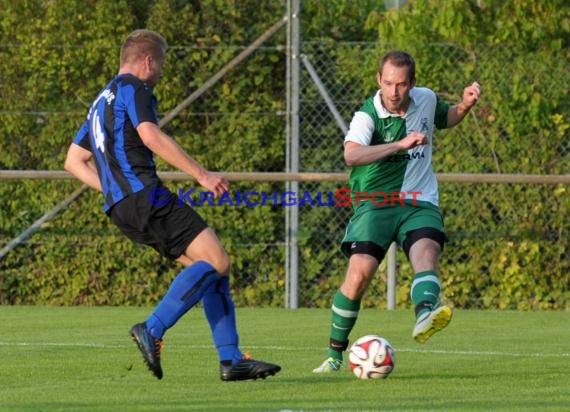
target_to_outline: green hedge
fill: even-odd
[[[411,1],[401,10],[384,11],[372,0],[302,1],[303,48],[318,67],[328,88],[337,91],[338,106],[346,120],[375,86],[373,77],[378,58],[388,46],[411,50],[418,63],[418,81],[454,101],[466,84],[476,79],[483,85],[483,96],[476,109],[460,127],[437,134],[435,165],[437,172],[568,174],[569,134],[569,6],[562,0],[530,5],[521,0],[511,0],[481,9],[470,1]],[[163,33],[172,47],[168,55],[165,78],[156,90],[162,114],[173,108],[286,13],[282,2],[170,1],[29,1],[3,2],[0,20],[1,123],[0,169],[61,169],[67,148],[96,93],[117,70],[119,47],[124,36],[135,28],[146,27]],[[569,188],[563,185],[465,185],[442,183],[442,207],[450,240],[442,259],[442,276],[447,298],[457,306],[529,309],[567,309],[569,298]],[[100,195],[89,191],[0,262],[0,304],[115,305],[143,305],[156,302],[180,268],[160,258],[154,251],[131,244],[111,225],[102,211]],[[284,29],[164,128],[207,168],[230,171],[285,171],[286,33]],[[238,305],[282,307],[285,297],[285,209],[281,206],[253,207],[204,207],[199,210],[221,237],[232,258],[234,295]],[[332,206],[301,209],[300,250],[300,306],[326,307],[343,276],[346,264],[337,247],[350,211]],[[80,185],[76,181],[1,181],[0,243],[6,244]],[[306,171],[343,171],[340,134],[314,88],[305,87],[302,99],[302,169]],[[408,306],[411,270],[399,253],[398,306]],[[366,299],[365,306],[384,306],[384,284],[382,270]],[[285,184],[235,182],[232,190],[285,191]],[[339,184],[302,184],[308,191],[334,190]],[[374,45],[365,49],[348,42],[365,41]],[[189,182],[168,183],[173,188],[194,186]],[[308,112],[321,107],[320,115]],[[171,169],[159,161],[161,170]]]

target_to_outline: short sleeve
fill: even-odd
[[[144,83],[134,89],[132,99],[127,99],[127,109],[128,115],[134,127],[137,128],[141,122],[151,122],[157,124],[158,122],[156,110],[157,101],[151,90],[147,85]]]
[[[452,105],[446,102],[436,95],[437,102],[436,103],[435,117],[434,122],[437,129],[443,129],[447,128],[447,118],[449,109]]]
[[[364,146],[370,145],[372,140],[372,136],[374,131],[374,122],[368,114],[364,112],[359,111],[354,114],[353,119],[352,119],[346,136],[344,141],[345,143],[349,141],[357,143]]]
[[[73,141],[76,144],[89,151],[92,151],[89,136],[89,129],[88,120],[86,119],[78,131]]]

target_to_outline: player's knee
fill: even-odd
[[[424,238],[414,243],[407,253],[410,263],[415,267],[418,265],[424,266],[426,265],[436,267],[441,251],[441,245],[435,241],[431,239]]]
[[[220,275],[225,276],[230,273],[231,263],[229,257],[225,251],[221,251],[218,255],[212,258],[210,263],[216,270]]]
[[[341,286],[341,290],[346,297],[353,300],[360,299],[364,294],[373,276],[373,272],[357,270],[349,270],[342,285]]]
[[[441,231],[435,228],[429,227],[418,229],[408,232],[405,240],[402,245],[405,253],[409,260],[413,250],[414,253],[419,250],[424,251],[427,253],[433,253],[437,255],[443,250],[445,239],[445,234]]]

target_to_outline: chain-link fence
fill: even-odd
[[[446,298],[463,307],[513,307],[512,296],[527,296],[525,289],[537,290],[536,301],[526,300],[516,307],[543,308],[563,306],[559,296],[549,298],[546,291],[551,287],[567,295],[570,269],[568,252],[570,227],[568,216],[570,203],[567,184],[545,184],[458,183],[444,182],[439,184],[448,240],[441,261],[442,280]],[[481,101],[459,127],[436,133],[434,152],[435,172],[567,174],[570,149],[569,130],[557,113],[525,113],[525,105],[541,98],[537,93],[555,99],[560,109],[570,109],[568,99],[569,72],[554,54],[551,61],[539,63],[558,77],[535,82],[523,76],[513,78],[514,67],[532,60],[532,55],[518,55],[506,46],[479,47],[477,52],[463,50],[451,45],[432,45],[417,56],[419,85],[430,87],[451,102],[459,101],[464,86],[476,79],[484,85]],[[210,160],[225,151],[241,151],[240,140],[247,136],[251,157],[239,170],[226,163],[209,160],[212,169],[240,172],[266,171],[279,172],[286,170],[286,83],[285,79],[286,47],[273,43],[256,49],[255,59],[244,60],[236,70],[256,76],[262,63],[271,62],[282,69],[275,71],[284,81],[272,93],[282,96],[274,101],[251,101],[252,90],[247,88],[231,94],[232,73],[209,89],[182,114],[183,120],[175,120],[164,130],[180,137],[185,145],[190,141],[191,153],[207,153]],[[233,258],[235,296],[238,304],[283,306],[287,242],[285,208],[270,204],[254,208],[209,207],[208,219],[221,237]],[[352,210],[334,204],[329,206],[300,206],[300,227],[296,237],[299,247],[299,307],[327,307],[343,276],[347,264],[338,247]],[[313,68],[341,117],[347,124],[364,99],[376,90],[375,75],[379,58],[389,45],[374,43],[321,42],[302,42],[301,52]],[[301,65],[300,100],[300,172],[346,172],[342,151],[343,133],[306,66]],[[70,250],[76,247],[87,249],[116,248],[119,257],[126,241],[103,219],[93,219],[91,227],[48,227],[27,242],[28,250],[6,263],[4,269],[16,272],[22,261],[50,248],[51,236],[61,236],[59,245]],[[398,286],[396,292],[398,305],[407,305],[412,271],[403,253],[397,252]],[[386,307],[386,266],[383,262],[366,298],[364,305]],[[234,182],[233,191],[285,192],[285,182]],[[217,130],[222,135],[232,136],[220,144],[198,136],[202,129],[216,131],[216,118],[238,118],[230,130]],[[346,186],[348,182],[301,182],[298,193],[329,193]],[[41,197],[49,186],[61,193],[71,193],[76,184],[57,182],[50,186],[30,183],[16,188]],[[171,71],[184,67],[186,55],[214,52],[185,45],[171,44],[178,60],[171,62]],[[269,208],[277,223],[251,234],[247,229],[263,207]],[[114,274],[137,267],[137,259],[130,257],[119,265],[97,267],[93,270]],[[45,212],[42,208],[11,217],[23,221],[18,227],[29,225],[30,218]],[[155,264],[157,276],[174,271],[173,267],[162,262]],[[215,54],[232,56],[244,49],[218,47]],[[12,113],[4,115],[45,118],[49,113]],[[559,281],[556,286],[543,283],[542,275],[547,272]],[[551,118],[552,128],[540,129],[539,116]],[[146,293],[152,279],[130,293]],[[463,291],[463,279],[470,279],[475,288]],[[269,86],[260,78],[252,87],[262,89]],[[141,261],[159,260],[150,251]],[[259,118],[270,118],[271,128],[265,128]],[[94,193],[84,201],[92,208]],[[195,130],[183,130],[188,119]],[[24,211],[29,205],[22,204],[14,208]],[[79,124],[83,111],[73,123]],[[209,76],[201,73],[203,83]],[[89,282],[97,284],[90,274]],[[80,302],[95,303],[86,298]],[[487,93],[492,89],[501,93]]]
[[[442,279],[447,298],[456,304],[478,307],[504,307],[508,296],[521,294],[521,290],[539,288],[535,301],[521,302],[520,308],[540,307],[535,302],[543,299],[543,307],[549,307],[540,280],[545,270],[559,279],[566,294],[569,290],[568,239],[570,231],[568,212],[570,205],[568,187],[564,185],[477,183],[466,184],[446,182],[440,183],[441,205],[445,217],[448,240],[441,261]],[[432,45],[428,61],[422,55],[418,61],[418,86],[429,86],[451,103],[460,101],[463,88],[476,79],[483,85],[483,97],[471,114],[457,128],[436,132],[434,143],[434,169],[441,173],[567,173],[570,150],[568,128],[562,128],[560,134],[522,135],[516,123],[521,117],[511,115],[512,106],[505,103],[512,98],[518,83],[527,80],[529,85],[538,83],[532,79],[513,79],[513,66],[533,56],[508,54],[508,46],[480,46],[477,52],[470,53],[449,45]],[[376,91],[375,74],[380,56],[391,46],[378,44],[332,43],[304,43],[303,52],[308,56],[332,100],[347,123],[364,99]],[[301,227],[306,241],[301,249],[301,306],[323,305],[320,292],[329,296],[334,286],[329,280],[332,275],[345,270],[346,261],[337,254],[328,254],[325,261],[315,263],[316,250],[337,250],[351,212],[350,208],[332,207],[327,209],[304,208],[301,212]],[[342,156],[342,132],[306,69],[302,75],[301,102],[302,133],[300,163],[302,171],[345,171]],[[398,252],[397,262],[399,277],[396,295],[400,305],[409,303],[408,293],[413,272],[403,252]],[[365,305],[386,307],[386,267],[382,265],[365,301]],[[567,70],[555,72],[566,80],[544,81],[544,96],[561,96],[555,89],[569,79]],[[313,193],[338,189],[342,184],[305,183],[301,188]],[[476,290],[460,290],[457,285],[464,278],[475,279]],[[439,71],[424,82],[422,75],[437,66],[433,61],[439,62]],[[474,62],[469,74],[461,70],[466,60]],[[545,67],[560,67],[558,62],[543,62]],[[422,63],[432,66],[422,69]],[[486,93],[494,96],[487,100]]]

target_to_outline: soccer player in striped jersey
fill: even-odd
[[[193,178],[217,197],[229,190],[229,183],[224,177],[206,170],[180,147],[174,140],[159,128],[156,109],[157,102],[152,90],[162,76],[167,43],[160,34],[147,30],[136,30],[128,36],[121,47],[119,72],[97,96],[67,153],[65,168],[80,180],[104,194],[104,212],[119,229],[133,241],[153,247],[162,255],[186,266],[172,281],[167,292],[146,321],[135,324],[130,331],[148,367],[158,379],[162,378],[161,354],[164,335],[188,310],[201,301],[212,332],[220,363],[221,380],[229,381],[263,378],[280,372],[281,366],[253,359],[239,350],[234,304],[230,294],[230,260],[216,234],[192,208],[166,189],[157,174],[153,156],[156,155]]]
[[[438,260],[444,244],[444,224],[439,208],[438,186],[432,167],[432,146],[434,129],[448,128],[457,125],[475,104],[480,94],[480,86],[475,82],[463,89],[462,101],[454,105],[444,101],[430,89],[416,86],[415,62],[412,56],[403,51],[393,50],[383,56],[376,78],[379,89],[373,97],[368,98],[354,115],[345,139],[344,156],[346,164],[351,167],[350,181],[354,214],[349,223],[340,248],[348,258],[348,267],[343,283],[333,297],[329,347],[325,361],[312,372],[318,373],[337,372],[343,365],[343,353],[348,347],[350,333],[356,323],[362,297],[391,243],[395,241],[403,248],[415,273],[411,287],[411,299],[415,306],[415,324],[411,335],[417,342],[424,343],[434,334],[447,326],[453,316],[451,307],[439,303],[441,288],[438,273]]]

